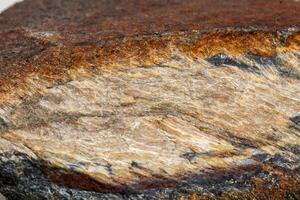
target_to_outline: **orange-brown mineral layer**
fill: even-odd
[[[144,65],[146,66],[170,59],[174,50],[182,52],[188,56],[204,58],[220,53],[227,53],[233,55],[239,55],[247,53],[269,57],[285,51],[299,51],[300,46],[299,41],[300,35],[298,29],[294,30],[283,39],[279,32],[260,31],[258,30],[246,31],[230,29],[231,30],[213,31],[204,33],[194,32],[175,33],[171,34],[157,36],[129,37],[118,39],[112,39],[104,44],[77,46],[69,44],[64,45],[60,43],[56,44],[55,39],[39,38],[26,31],[13,31],[0,34],[4,37],[0,37],[2,49],[2,59],[0,71],[0,92],[2,97],[9,95],[16,96],[18,89],[22,90],[32,87],[27,83],[29,78],[38,77],[46,81],[59,81],[70,80],[72,77],[72,71],[82,67],[88,70],[91,65],[94,67],[115,67],[127,65],[133,66]]]

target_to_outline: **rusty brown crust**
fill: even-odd
[[[72,43],[87,42],[95,43],[95,41],[111,38],[160,33],[179,31],[184,31],[234,27],[266,27],[271,29],[275,29],[292,26],[300,24],[300,7],[299,3],[293,0],[188,0],[93,0],[26,0],[26,1],[5,12],[0,19],[0,31],[22,27],[38,31],[56,31],[61,35],[62,39]]]

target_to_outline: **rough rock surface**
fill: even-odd
[[[300,199],[300,3],[292,0],[252,0],[150,1],[102,1],[69,0],[26,0],[0,15],[0,192],[10,199]]]

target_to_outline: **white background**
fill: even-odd
[[[0,0],[0,13],[17,2],[23,1],[21,0]]]

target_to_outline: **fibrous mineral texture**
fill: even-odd
[[[0,15],[0,192],[10,199],[300,199],[300,3],[292,0],[195,0],[125,1],[103,0],[26,0]]]

